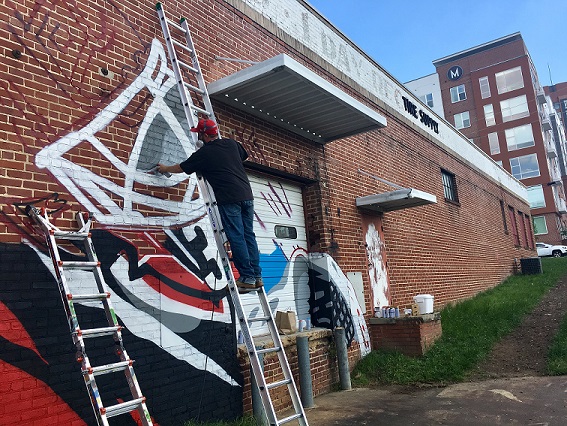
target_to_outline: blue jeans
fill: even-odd
[[[218,207],[225,233],[230,243],[233,262],[240,275],[239,281],[249,284],[255,283],[256,279],[261,277],[261,269],[259,263],[259,252],[253,227],[254,213],[254,205],[252,200],[248,200],[235,203],[220,205]]]

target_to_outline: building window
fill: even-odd
[[[532,128],[531,124],[525,125],[505,130],[505,134],[507,145],[508,151],[516,150],[532,146],[536,145],[535,144]]]
[[[495,162],[501,167],[503,167],[503,163],[502,160],[499,160]]]
[[[544,207],[546,206],[543,189],[542,185],[536,185],[527,187],[528,197],[529,204],[531,209]]]
[[[507,235],[508,232],[508,228],[507,225],[505,209],[504,201],[502,200],[500,200],[501,215],[502,217],[504,231]]]
[[[503,122],[506,122],[529,116],[529,110],[526,95],[522,95],[517,97],[501,101],[500,104],[502,114],[502,118]]]
[[[458,129],[466,128],[471,126],[470,119],[469,111],[465,111],[465,112],[457,114],[454,115],[455,127]]]
[[[524,214],[520,211],[518,209],[518,244],[522,246],[522,236],[525,244],[524,247],[528,248],[528,236],[526,233],[526,226],[524,222]]]
[[[509,219],[510,223],[510,228],[514,241],[515,246],[519,246],[520,244],[518,229],[515,212],[514,213],[514,209],[512,206],[508,206]]]
[[[496,132],[493,132],[488,134],[489,146],[491,155],[499,154],[500,153],[500,149],[498,135]]]
[[[524,218],[528,237],[528,244],[527,244],[529,249],[534,249],[534,237],[531,226],[530,225],[530,219],[528,214],[525,214]]]
[[[277,238],[286,239],[297,239],[297,230],[295,227],[280,225],[275,225],[274,231]]]
[[[423,103],[431,108],[433,108],[434,104],[433,99],[433,95],[434,94],[430,93],[425,95],[419,97],[419,98]]]
[[[512,158],[510,160],[511,173],[515,178],[520,180],[525,178],[541,176],[540,175],[539,167],[536,154],[531,154],[529,155]]]
[[[532,217],[533,227],[535,236],[536,235],[548,234],[547,224],[546,226],[546,220],[544,216],[539,216],[535,217]]]
[[[518,67],[511,69],[495,74],[496,78],[496,82],[498,93],[500,94],[512,91],[518,89],[523,88],[524,84],[521,67]]]
[[[453,86],[450,90],[452,104],[460,101],[466,100],[465,84],[454,87]]]
[[[457,191],[455,175],[445,170],[441,170],[442,175],[442,179],[444,194],[444,198],[449,201],[457,203],[459,202]]]
[[[491,126],[496,124],[493,107],[492,103],[487,105],[484,105],[484,113],[486,126]]]
[[[487,76],[479,78],[479,83],[480,87],[481,97],[483,99],[489,98],[491,95],[490,87],[488,77]]]

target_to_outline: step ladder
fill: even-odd
[[[76,359],[81,365],[81,370],[98,425],[109,426],[109,418],[137,410],[142,426],[152,426],[152,421],[133,369],[134,360],[129,357],[124,347],[119,324],[110,300],[110,294],[107,289],[91,238],[90,229],[93,220],[89,214],[77,213],[76,217],[79,227],[78,231],[65,231],[58,228],[50,222],[46,208],[37,208],[30,205],[25,209],[28,215],[43,232],[55,270],[59,290],[64,306],[73,342],[76,348]],[[104,406],[96,381],[97,376],[118,372],[124,372],[132,396],[131,400],[108,406]],[[113,336],[115,351],[121,361],[99,366],[92,366],[86,351],[85,339],[92,339],[105,336]],[[108,326],[89,329],[81,329],[75,307],[75,302],[101,302],[104,309]],[[90,294],[75,294],[70,291],[68,274],[70,270],[92,271],[98,292]],[[67,261],[61,259],[61,245],[66,243],[81,247],[86,261]]]
[[[248,352],[252,369],[266,414],[270,425],[281,425],[294,421],[301,426],[309,426],[279,334],[263,287],[246,292],[257,295],[264,315],[249,319],[243,308],[240,296],[225,247],[228,241],[222,227],[220,215],[212,189],[202,176],[197,175],[200,193],[204,199],[214,236],[228,284],[235,311]],[[166,18],[163,3],[157,3],[156,8],[166,43],[169,57],[182,101],[186,118],[190,127],[196,127],[199,115],[216,121],[186,18],[181,18],[178,24]],[[270,395],[270,391],[285,386],[291,398],[295,414],[278,420]],[[260,355],[266,355],[276,353],[284,379],[273,383],[267,383],[263,371],[263,361],[260,361]],[[249,327],[254,322],[266,322],[272,342],[262,349],[257,348]],[[196,135],[192,136],[198,150]],[[171,27],[174,31],[176,38],[172,37]]]

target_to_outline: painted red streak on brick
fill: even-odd
[[[43,382],[12,365],[0,360],[0,376],[4,378],[0,383],[0,425],[42,425],[55,424],[81,426],[86,424],[72,409]],[[15,383],[27,382],[26,388],[16,387]],[[29,394],[33,392],[33,398]]]
[[[212,290],[202,281],[192,273],[181,266],[173,257],[159,257],[151,257],[146,262],[159,273],[167,277],[182,286],[207,293]],[[219,307],[215,307],[212,302],[207,301],[183,294],[170,287],[158,278],[147,274],[144,279],[154,290],[172,299],[204,310],[220,312],[225,312],[222,301],[219,302]]]
[[[25,347],[33,351],[41,358],[44,363],[48,364],[46,360],[41,356],[31,337],[14,314],[0,301],[0,317],[2,320],[0,323],[0,336],[17,345]]]

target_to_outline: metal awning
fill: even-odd
[[[316,142],[323,144],[338,139],[386,126],[386,118],[350,96],[285,54],[281,54],[265,61],[256,64],[209,84],[208,89],[210,97]]]
[[[436,196],[413,188],[402,188],[393,191],[356,198],[356,206],[364,210],[375,212],[386,212],[425,205],[435,203],[437,202]]]

